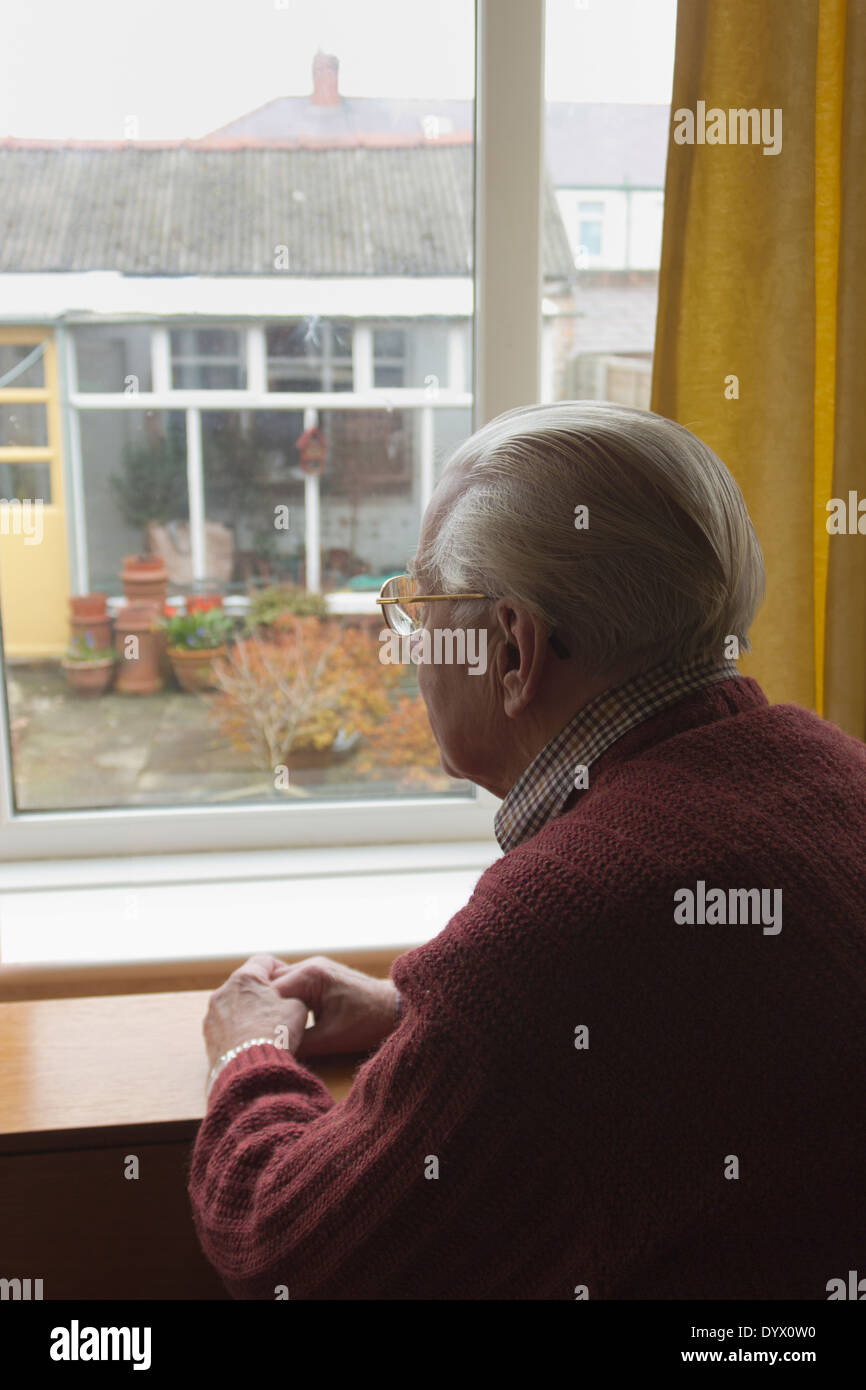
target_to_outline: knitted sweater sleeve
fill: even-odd
[[[502,1078],[493,1078],[516,1039],[495,1022],[509,1007],[501,988],[486,1008],[483,981],[472,967],[476,907],[470,903],[433,942],[397,959],[391,973],[403,999],[399,1025],[376,1053],[360,1067],[348,1097],[335,1104],[320,1081],[288,1052],[256,1045],[243,1052],[218,1074],[194,1148],[188,1190],[201,1247],[232,1295],[246,1300],[285,1297],[305,1299],[431,1298],[455,1296],[463,1272],[469,1290],[472,1264],[489,1264],[490,1224],[482,1222],[474,1240],[470,1213],[489,1208],[488,1178],[491,1146],[508,1143],[510,1116],[502,1115]]]

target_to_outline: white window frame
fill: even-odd
[[[477,61],[475,175],[475,281],[474,428],[508,409],[540,400],[541,382],[542,195],[544,91],[544,0],[477,0]],[[0,861],[74,860],[95,856],[137,856],[208,852],[216,870],[227,851],[430,844],[442,846],[440,865],[448,865],[447,846],[473,841],[489,843],[493,858],[492,819],[497,799],[478,788],[471,799],[416,797],[306,803],[303,808],[279,806],[139,808],[14,814],[5,691],[0,704]],[[171,392],[170,408],[198,412],[229,396],[249,409],[310,406],[310,395],[235,392]],[[166,408],[170,373],[168,327],[154,333],[154,392],[127,399],[127,409]],[[347,408],[345,393],[316,393],[317,408]],[[398,393],[419,398],[416,404],[429,411],[436,405],[424,391]],[[74,404],[95,409],[101,397],[75,393]],[[373,392],[370,404],[397,398],[397,391]],[[261,364],[247,385],[261,385]],[[72,430],[70,468],[77,468]],[[426,492],[433,470],[425,463]],[[454,363],[460,366],[455,334]],[[101,400],[115,407],[115,396]]]

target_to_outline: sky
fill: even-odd
[[[317,48],[339,55],[341,93],[350,96],[470,98],[474,87],[474,0],[143,0],[0,0],[0,135],[42,139],[149,140],[197,138],[279,96],[310,93],[312,59]],[[676,0],[547,0],[547,99],[668,103],[671,89]]]

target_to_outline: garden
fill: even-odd
[[[323,597],[285,583],[243,595],[195,594],[167,602],[167,569],[158,555],[127,556],[122,573],[124,601],[110,601],[105,594],[88,594],[70,599],[70,641],[63,661],[31,663],[10,668],[9,696],[16,802],[20,810],[323,798],[343,799],[469,791],[443,774],[412,666],[383,665],[378,659],[381,618],[332,616]]]

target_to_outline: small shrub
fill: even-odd
[[[366,735],[391,713],[388,689],[394,682],[389,672],[383,680],[383,670],[367,634],[317,617],[302,617],[285,614],[267,642],[257,635],[240,637],[227,656],[214,662],[213,674],[218,690],[210,713],[235,747],[254,753],[260,766],[270,770],[285,764],[294,748],[328,749],[341,731]]]
[[[92,661],[117,660],[117,653],[113,647],[100,648],[96,646],[91,632],[87,631],[83,636],[79,635],[71,640],[65,654],[67,660],[85,662]]]
[[[214,608],[206,611],[168,617],[164,623],[168,649],[177,648],[185,650],[208,650],[218,648],[226,642],[234,627],[233,619],[220,608]]]
[[[251,633],[264,626],[270,626],[283,617],[313,617],[324,618],[329,613],[324,595],[312,593],[295,586],[283,585],[263,589],[252,598],[246,620],[246,630]]]

